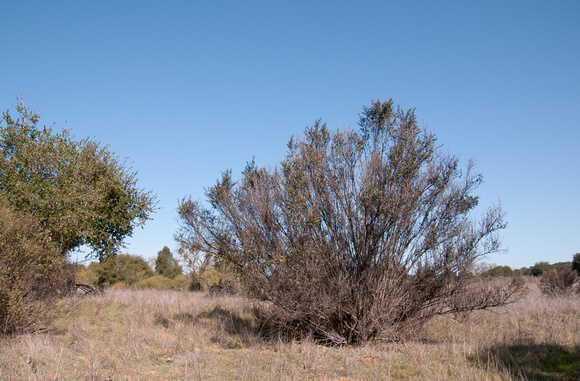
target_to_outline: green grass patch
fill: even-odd
[[[528,379],[537,380],[580,380],[580,347],[569,347],[557,345],[530,344],[528,345],[511,345],[492,348],[491,352],[495,357],[499,363],[505,367],[513,377],[520,377],[523,373]],[[485,364],[488,358],[487,354],[480,356],[480,360]]]

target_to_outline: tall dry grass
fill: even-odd
[[[517,303],[491,312],[476,312],[463,322],[446,317],[436,318],[401,342],[377,342],[359,347],[330,348],[317,345],[311,340],[293,342],[261,337],[252,312],[252,303],[240,297],[228,296],[209,297],[202,293],[146,290],[141,291],[109,290],[106,294],[81,300],[75,313],[57,322],[46,332],[9,338],[0,342],[0,379],[13,380],[314,380],[371,380],[386,379],[449,380],[580,379],[580,300],[577,296],[551,299],[544,297],[532,285],[529,293]]]

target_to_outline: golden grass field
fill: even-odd
[[[363,346],[333,348],[320,346],[311,341],[293,342],[265,338],[259,335],[252,313],[252,304],[241,297],[227,296],[208,296],[202,293],[148,290],[108,290],[105,294],[76,300],[75,307],[69,315],[57,321],[44,332],[13,337],[0,340],[0,380],[407,380],[580,380],[580,296],[550,299],[539,293],[533,281],[528,280],[529,292],[517,303],[491,311],[473,313],[466,321],[460,322],[449,317],[438,317],[402,342],[377,342]]]

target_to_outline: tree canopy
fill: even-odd
[[[179,265],[179,261],[175,258],[174,258],[172,253],[168,247],[164,246],[162,250],[158,252],[158,254],[155,263],[155,270],[158,274],[166,277],[172,279],[176,277],[177,275],[181,275],[183,271],[182,267]]]
[[[576,253],[573,257],[572,262],[572,270],[576,271],[580,276],[580,253]]]
[[[135,228],[144,224],[154,210],[155,196],[137,187],[137,173],[107,147],[89,138],[76,141],[67,129],[57,133],[50,127],[38,128],[39,115],[31,111],[19,99],[15,106],[17,117],[13,117],[9,110],[4,112],[0,129],[0,191],[15,209],[27,212],[38,220],[43,231],[59,248],[60,253],[64,256],[70,251],[85,245],[92,249],[91,256],[101,259],[118,251],[126,237],[131,236]]]
[[[320,120],[305,130],[304,137],[292,138],[288,145],[288,153],[278,168],[263,168],[249,162],[238,182],[234,181],[230,171],[225,171],[216,185],[206,190],[208,206],[190,197],[181,200],[178,210],[181,226],[177,236],[185,247],[204,252],[230,264],[240,275],[246,291],[251,297],[264,302],[262,310],[267,324],[292,333],[312,334],[321,341],[336,344],[364,342],[373,338],[393,335],[407,327],[419,324],[438,314],[459,314],[505,304],[518,288],[517,284],[496,287],[486,283],[474,283],[470,271],[475,262],[483,256],[501,250],[498,231],[504,228],[503,213],[499,206],[490,207],[479,222],[471,218],[479,200],[473,193],[482,182],[482,176],[473,172],[472,161],[463,172],[459,166],[459,158],[442,153],[433,134],[419,127],[413,110],[404,111],[394,107],[392,101],[377,101],[364,108],[359,121],[360,130],[330,131]]]

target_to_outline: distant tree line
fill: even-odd
[[[141,289],[180,290],[220,292],[225,291],[231,292],[237,290],[236,281],[231,274],[217,269],[209,262],[202,268],[195,271],[191,269],[188,274],[184,274],[183,269],[178,260],[166,245],[157,255],[152,266],[142,256],[127,254],[122,254],[111,256],[100,262],[92,262],[87,266],[77,264],[75,270],[77,283],[85,284],[99,288]]]
[[[536,262],[532,267],[524,267],[516,269],[512,269],[511,267],[506,265],[502,266],[493,266],[490,268],[481,272],[481,274],[490,277],[501,277],[499,276],[509,277],[514,275],[519,276],[530,276],[539,277],[559,267],[569,269],[580,274],[580,253],[574,255],[572,261],[568,262],[559,262],[551,264],[545,261]]]
[[[580,253],[576,253],[573,257],[571,262],[560,262],[552,264],[544,261],[538,262],[533,267],[524,267],[519,269],[513,270],[508,266],[494,266],[487,270],[482,272],[480,276],[492,278],[516,276],[530,276],[540,278],[538,285],[541,292],[549,296],[562,296],[574,294],[580,295]]]
[[[77,281],[80,283],[86,283],[98,287],[107,287],[141,289],[151,288],[162,289],[188,289],[189,278],[183,274],[182,269],[168,247],[164,247],[158,254],[155,263],[154,270],[149,263],[142,257],[137,255],[123,254],[108,257],[104,260],[100,262],[91,262],[88,267],[82,266],[77,270]]]

